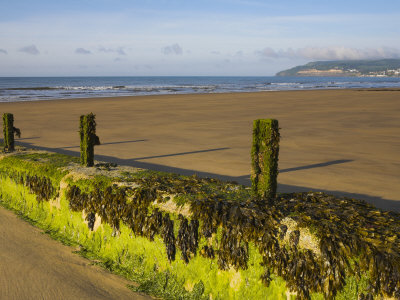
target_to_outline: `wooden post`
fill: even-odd
[[[266,199],[273,200],[276,196],[277,184],[278,166],[279,144],[280,137],[278,121],[274,119],[258,119],[253,122],[253,143],[251,152],[252,160],[252,172],[251,177],[252,185],[252,189],[257,198],[262,199]]]
[[[15,150],[14,141],[14,134],[18,136],[19,138],[21,135],[21,133],[19,129],[14,127],[14,119],[13,114],[9,113],[4,113],[3,116],[3,123],[4,143],[4,150],[10,152],[14,151]]]
[[[90,167],[94,165],[94,145],[101,145],[98,137],[96,134],[96,129],[95,114],[91,113],[87,115],[80,115],[80,127],[79,131],[80,135],[80,147],[81,153],[80,151],[81,164],[87,167]]]

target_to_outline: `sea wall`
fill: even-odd
[[[100,163],[90,168],[80,167],[78,158],[52,153],[23,150],[12,154],[2,154],[0,162],[0,197],[2,205],[9,207],[45,230],[54,237],[78,247],[78,252],[109,269],[139,283],[131,289],[142,291],[169,299],[322,299],[327,298],[354,299],[378,296],[400,298],[399,234],[400,214],[380,211],[361,201],[313,193],[279,195],[277,204],[253,199],[250,189],[233,183],[226,183],[211,179],[203,179]]]

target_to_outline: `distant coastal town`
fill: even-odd
[[[323,70],[313,69],[309,69],[298,71],[298,76],[347,76],[370,77],[400,77],[400,68],[396,69],[392,69],[380,71],[371,71],[367,73],[363,73],[356,69],[349,69],[341,70],[343,69],[333,68],[335,69]]]
[[[305,65],[299,66],[286,70],[280,72],[275,75],[280,76],[343,76],[366,77],[400,77],[400,59],[383,59],[381,60],[375,60],[335,61],[323,61],[311,62]]]

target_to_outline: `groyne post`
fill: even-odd
[[[273,200],[276,196],[277,184],[279,145],[280,137],[278,120],[272,119],[258,119],[253,121],[253,142],[251,151],[252,163],[252,175],[251,173],[252,190],[256,197],[260,199],[266,199]]]
[[[15,150],[14,141],[14,133],[18,137],[22,136],[21,135],[20,129],[14,127],[14,118],[13,114],[9,113],[4,113],[3,116],[3,123],[4,143],[4,151],[11,152]]]
[[[95,114],[91,113],[87,115],[80,115],[80,125],[79,129],[80,139],[80,153],[81,163],[83,166],[90,167],[94,165],[94,145],[100,145],[100,141],[98,136],[96,134],[96,127]]]

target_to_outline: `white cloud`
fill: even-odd
[[[4,54],[8,54],[8,52],[6,50],[2,49],[0,49],[0,53]]]
[[[111,48],[99,47],[99,49],[97,49],[101,52],[108,53],[117,53],[119,55],[126,55],[126,53],[123,48],[124,47],[120,47],[115,49]]]
[[[399,58],[400,58],[400,50],[393,48],[384,48],[384,47],[373,49],[362,49],[343,47],[308,47],[296,49],[289,48],[285,50],[275,50],[269,47],[267,47],[260,51],[255,52],[259,55],[270,58],[280,58],[299,59],[322,60],[347,60],[370,59]]]
[[[234,57],[239,58],[243,57],[244,55],[243,51],[240,50],[238,51],[234,54]]]
[[[258,55],[270,58],[278,58],[279,56],[278,52],[273,49],[269,47],[267,47],[262,50],[258,51],[256,51],[256,55],[257,53]]]
[[[35,45],[29,45],[31,46],[26,46],[19,49],[19,51],[25,53],[33,55],[38,55],[40,52]]]
[[[154,68],[150,65],[146,64],[142,65],[138,64],[133,66],[135,67],[134,68],[137,70],[141,69],[150,70]]]
[[[92,54],[91,51],[87,50],[83,48],[77,48],[75,51],[76,54],[82,54],[86,55],[87,54]]]
[[[181,55],[183,54],[183,50],[181,46],[179,44],[175,43],[175,44],[168,46],[164,47],[162,50],[162,52],[166,55],[171,55],[169,54],[177,55]]]
[[[123,62],[128,60],[126,58],[116,57],[116,59],[115,57],[113,61],[117,63],[119,62]]]

